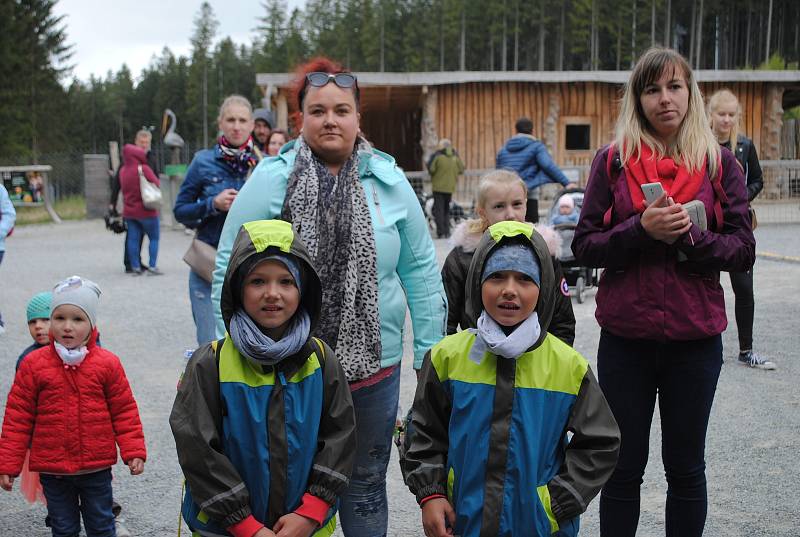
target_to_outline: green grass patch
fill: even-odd
[[[64,220],[81,220],[85,218],[86,214],[86,204],[84,196],[75,195],[64,198],[54,203],[54,208],[57,214]],[[16,225],[22,226],[23,225],[47,223],[52,221],[44,206],[37,207],[16,207]]]

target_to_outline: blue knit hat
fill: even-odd
[[[491,252],[485,263],[481,278],[481,284],[493,274],[502,271],[515,271],[529,276],[537,286],[540,286],[541,277],[540,265],[531,247],[518,243],[500,245]]]
[[[52,292],[40,292],[31,298],[27,305],[27,321],[29,322],[35,319],[50,319],[50,308],[52,297]]]
[[[285,266],[292,276],[300,294],[302,297],[302,275],[301,268],[296,258],[292,255],[288,255],[284,253],[274,253],[270,252],[267,256],[254,256],[249,258],[241,267],[241,277],[243,281],[246,276],[255,269],[255,267],[265,261],[270,260],[278,261]]]

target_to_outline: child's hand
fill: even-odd
[[[257,532],[252,536],[254,537],[275,537],[275,533],[265,527],[263,527]]]
[[[422,507],[422,521],[424,530],[426,537],[447,537],[453,535],[453,528],[455,524],[455,512],[447,499],[443,498],[434,498],[425,502]],[[449,523],[450,527],[445,523]]]
[[[144,467],[144,461],[140,458],[135,458],[126,463],[129,467],[131,475],[139,475],[143,473]]]
[[[14,478],[8,475],[0,475],[0,488],[1,488],[7,491],[11,491],[13,486]]]
[[[316,522],[310,519],[295,513],[290,513],[283,516],[278,520],[273,529],[277,537],[308,537],[314,533],[318,526]]]

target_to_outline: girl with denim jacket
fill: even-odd
[[[197,230],[196,239],[216,248],[230,206],[257,162],[251,135],[253,128],[253,114],[251,105],[247,99],[238,95],[231,95],[224,100],[219,110],[218,125],[221,134],[213,148],[197,152],[188,168],[175,203],[174,212],[176,220],[189,228]],[[211,282],[193,268],[189,274],[189,290],[193,319],[196,326],[198,346],[215,339],[214,319],[211,298]]]

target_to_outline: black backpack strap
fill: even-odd
[[[614,191],[615,191],[617,180],[622,169],[621,157],[619,152],[614,143],[612,142],[609,146],[606,161],[606,170],[608,178],[608,183],[612,196],[611,204],[604,214],[603,217],[603,226],[610,229],[613,210]]]
[[[222,348],[225,341],[225,337],[211,342],[211,347],[214,352],[219,376],[219,368]],[[228,410],[223,398],[220,398],[222,408],[221,408],[223,417],[228,415]]]
[[[326,362],[325,344],[318,338],[312,336],[311,340],[317,357],[320,363],[321,368],[324,373],[325,360]]]

